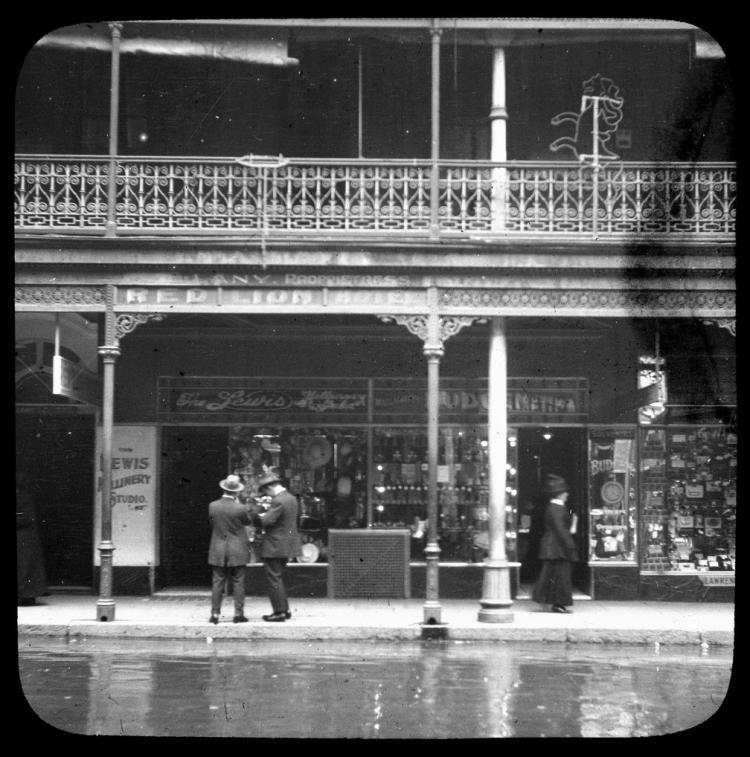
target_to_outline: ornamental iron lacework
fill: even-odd
[[[568,290],[564,292],[551,292],[520,290],[500,290],[464,290],[442,291],[440,295],[441,305],[448,307],[500,307],[504,306],[538,308],[550,307],[558,309],[575,308],[661,308],[675,310],[710,308],[724,308],[734,311],[736,298],[734,292],[677,292],[639,291],[627,292],[596,290]]]
[[[421,339],[426,345],[430,342],[429,316],[419,315],[412,316],[408,315],[380,315],[380,319],[385,322],[392,321],[407,328],[413,334]],[[482,323],[486,322],[486,318],[471,316],[439,316],[438,321],[439,330],[438,341],[440,346],[449,338],[457,334],[465,327],[471,325],[475,322]]]
[[[385,232],[430,231],[431,169],[430,162],[384,161],[379,165],[342,161],[321,165],[301,159],[289,159],[288,165],[276,167],[242,165],[223,159],[119,158],[116,168],[116,224],[118,231],[145,230],[167,233],[184,230],[224,231],[261,235],[292,230],[352,233],[365,230]],[[498,173],[497,164],[439,165],[439,223],[440,231],[470,233],[498,231],[498,212],[503,218],[503,232],[531,234],[590,233],[595,225],[598,234],[628,235],[697,234],[734,235],[736,216],[736,167],[725,163],[621,163],[610,157],[605,143],[597,158],[607,161],[596,171],[588,159],[569,166],[514,163]],[[19,156],[15,162],[15,228],[27,231],[98,229],[103,233],[107,220],[108,164],[105,160]],[[558,150],[569,149],[582,159],[576,139],[562,137],[554,142]],[[608,139],[615,127],[611,125],[599,135]],[[500,195],[507,200],[503,208],[496,206]],[[570,114],[559,114],[560,124]]]
[[[105,299],[104,289],[100,287],[73,286],[52,287],[46,286],[20,286],[15,288],[15,302],[21,304],[89,304],[104,305]]]
[[[134,331],[136,327],[149,321],[149,320],[162,321],[164,316],[161,314],[145,314],[137,313],[135,314],[128,313],[124,314],[118,314],[115,318],[115,335],[118,342],[124,336]]]

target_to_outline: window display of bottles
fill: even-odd
[[[485,428],[452,428],[442,427],[439,438],[437,481],[440,560],[446,562],[477,562],[485,559],[489,546],[489,518],[488,445]],[[423,560],[427,531],[428,466],[426,432],[421,429],[379,429],[374,433],[373,450],[373,525],[377,527],[409,528],[412,533],[412,559]],[[513,448],[509,448],[507,471],[506,506],[508,517],[506,532],[509,550],[515,548],[515,457]]]
[[[647,470],[660,472],[657,477],[652,476],[641,486],[644,551],[642,555],[642,570],[697,571],[733,571],[736,563],[736,498],[737,434],[722,426],[685,426],[642,430],[642,467],[648,465]],[[654,454],[649,458],[643,453],[651,449]]]

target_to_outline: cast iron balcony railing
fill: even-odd
[[[736,166],[732,163],[615,163],[595,169],[572,162],[520,162],[440,161],[438,198],[430,195],[432,164],[428,161],[289,159],[280,167],[242,165],[232,158],[117,158],[114,222],[117,235],[265,234],[269,235],[299,232],[333,234],[401,234],[428,235],[431,231],[431,203],[436,202],[440,235],[583,236],[605,237],[681,235],[730,241],[734,239],[736,215]],[[18,155],[15,161],[15,226],[17,232],[48,232],[105,233],[108,215],[109,158],[101,157]]]

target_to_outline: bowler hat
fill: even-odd
[[[568,485],[564,478],[554,474],[548,474],[545,478],[543,488],[543,492],[547,494],[558,494],[564,492],[569,491]]]
[[[238,476],[234,474],[230,474],[223,480],[219,482],[219,486],[223,489],[230,492],[238,492],[243,491],[245,487]]]
[[[261,489],[265,486],[275,483],[280,483],[281,481],[278,474],[272,470],[268,470],[257,482],[258,489]]]

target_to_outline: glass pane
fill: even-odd
[[[590,503],[589,560],[593,562],[614,561],[636,561],[636,442],[634,430],[620,429],[591,429],[589,433],[589,499]]]

